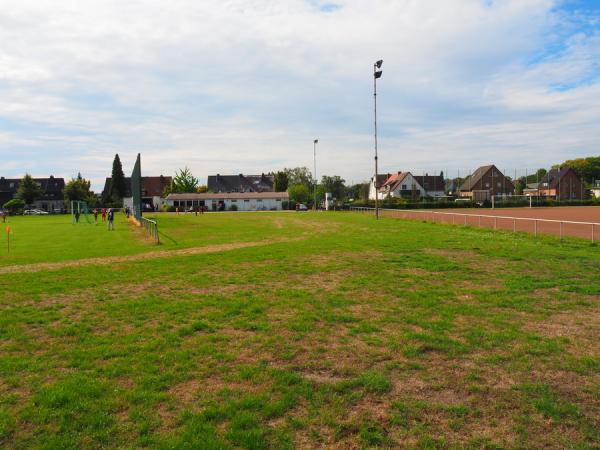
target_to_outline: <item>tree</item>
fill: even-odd
[[[109,196],[112,201],[116,202],[120,202],[126,194],[126,183],[119,155],[116,154],[113,162],[111,178],[111,183],[109,191]]]
[[[273,190],[276,192],[282,192],[287,191],[289,183],[288,174],[284,171],[279,171],[275,173],[274,178]]]
[[[201,185],[197,187],[197,192],[200,193],[206,193],[208,192],[208,188],[207,185]]]
[[[15,212],[24,209],[25,205],[24,201],[19,198],[15,198],[10,200],[3,205],[3,208],[11,212]]]
[[[171,188],[171,192],[176,193],[193,193],[197,191],[199,180],[193,176],[190,170],[186,167],[178,171],[173,179]]]
[[[37,199],[41,196],[42,193],[40,185],[28,174],[25,174],[19,185],[17,193],[17,197],[23,200],[26,205],[30,205]]]
[[[334,198],[338,200],[342,200],[345,196],[346,190],[345,184],[345,180],[338,176],[327,176],[323,175],[322,178],[321,183],[323,186],[325,192],[330,192]]]
[[[307,204],[310,199],[310,193],[309,189],[306,185],[302,184],[296,184],[289,187],[288,190],[290,201],[292,204],[296,203],[300,203]]]
[[[72,201],[84,201],[90,204],[95,203],[95,198],[93,193],[90,189],[91,185],[90,181],[83,178],[79,172],[77,178],[73,178],[66,184],[63,192],[66,204],[68,204]]]
[[[569,167],[575,170],[577,174],[586,184],[591,185],[596,180],[600,179],[600,156],[580,158],[565,161],[559,166],[553,166],[556,167]]]
[[[284,171],[287,175],[288,181],[288,186],[299,185],[303,185],[310,189],[313,183],[313,179],[312,174],[307,167],[297,167],[292,169],[285,168]]]

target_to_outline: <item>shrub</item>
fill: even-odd
[[[12,212],[19,211],[25,208],[25,204],[23,200],[19,198],[15,198],[15,199],[10,200],[3,205],[3,208]]]
[[[238,211],[238,206],[235,204],[231,204],[229,210],[232,211]]]

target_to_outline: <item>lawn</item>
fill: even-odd
[[[350,213],[227,213],[198,215],[156,214],[163,244],[157,247],[120,217],[114,234],[99,226],[71,225],[67,217],[12,217],[14,251],[0,259],[0,447],[11,448],[363,448],[376,447],[435,448],[597,448],[600,444],[600,249],[589,242],[559,239],[386,218],[376,221],[371,217]]]

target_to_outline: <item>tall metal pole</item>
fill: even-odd
[[[314,180],[315,178],[314,185],[314,201],[313,210],[316,211],[317,207],[317,183],[316,162],[316,144],[318,143],[318,139],[314,139]]]
[[[381,77],[382,71],[378,70],[381,66],[383,62],[381,59],[374,64],[374,124],[375,160],[375,177],[374,181],[375,191],[375,205],[376,219],[379,219],[378,189],[378,157],[377,134],[377,101],[376,84],[376,80]]]

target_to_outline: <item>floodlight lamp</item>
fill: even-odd
[[[318,139],[315,139],[314,142],[315,144],[318,143]]]
[[[381,68],[382,64],[383,64],[383,60],[378,60],[375,64],[377,68]]]
[[[377,79],[381,77],[382,75],[382,71],[376,71],[374,74],[375,78]]]

